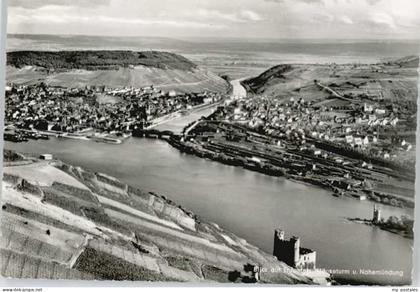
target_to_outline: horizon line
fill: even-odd
[[[347,38],[292,38],[270,37],[255,37],[257,36],[249,37],[225,36],[180,36],[176,37],[168,36],[163,36],[155,35],[157,36],[141,35],[108,35],[86,34],[70,34],[40,33],[12,33],[6,32],[7,36],[11,35],[22,36],[51,36],[82,37],[96,37],[129,38],[158,38],[176,40],[207,39],[215,39],[224,40],[222,39],[249,40],[251,39],[256,40],[269,40],[273,41],[278,40],[303,41],[307,40],[318,41],[373,41],[377,42],[382,41],[408,41],[413,42],[418,41],[420,46],[420,37],[414,38]]]

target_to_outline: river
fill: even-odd
[[[120,145],[115,145],[85,141],[53,138],[47,141],[30,141],[26,143],[17,143],[5,142],[5,148],[27,153],[53,153],[55,157],[72,164],[113,175],[134,186],[162,194],[191,210],[205,220],[212,221],[244,238],[251,243],[271,254],[272,250],[274,228],[285,229],[287,237],[294,235],[300,236],[303,246],[317,250],[317,264],[319,268],[389,270],[404,271],[403,277],[376,277],[376,282],[392,284],[409,282],[411,270],[411,250],[412,240],[375,228],[346,221],[346,217],[372,218],[373,203],[346,198],[334,198],[330,192],[313,186],[293,182],[283,178],[277,178],[199,158],[181,153],[163,141],[151,139],[131,138]],[[413,212],[381,205],[383,216],[399,215],[406,213],[412,216]],[[363,278],[360,274],[357,279]]]
[[[195,121],[199,119],[203,116],[207,116],[211,114],[219,105],[218,103],[217,105],[211,106],[196,110],[191,110],[187,115],[174,118],[159,124],[154,128],[158,130],[168,130],[178,134],[181,133],[182,129],[190,123]],[[243,78],[230,81],[232,88],[231,95],[230,93],[230,98],[234,99],[237,98],[242,98],[246,97],[247,93],[245,88],[241,85],[241,81],[246,78]]]
[[[347,217],[371,218],[373,210],[373,202],[344,198],[337,198],[324,189],[291,181],[283,178],[277,178],[199,158],[179,152],[164,141],[151,139],[131,138],[120,145],[115,145],[85,141],[53,138],[48,141],[41,140],[18,144],[5,141],[5,148],[25,153],[52,153],[56,157],[71,164],[112,175],[136,187],[162,194],[192,211],[203,219],[214,222],[238,235],[267,252],[272,254],[274,229],[281,228],[285,230],[287,238],[293,235],[301,237],[302,246],[317,250],[317,268],[357,271],[356,275],[342,277],[360,280],[368,280],[372,281],[372,277],[364,276],[358,273],[359,269],[370,270],[403,271],[403,277],[376,276],[373,281],[384,284],[398,284],[409,283],[411,276],[411,249],[413,241],[380,229],[347,221]],[[189,123],[211,113],[214,108],[201,109],[162,124],[156,128],[178,132]],[[381,206],[383,217],[406,215],[413,216],[413,211],[386,206]],[[246,97],[246,92],[238,80],[233,80],[231,97],[236,98]]]
[[[241,85],[241,81],[247,78],[243,78],[241,79],[237,79],[230,82],[232,87],[232,94],[230,94],[234,97],[246,97],[247,93],[246,89]]]

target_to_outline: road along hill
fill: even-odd
[[[43,82],[53,86],[74,87],[97,86],[106,86],[112,88],[119,88],[128,86],[139,87],[144,87],[152,85],[166,91],[174,90],[180,93],[199,92],[205,91],[224,92],[228,91],[229,85],[226,81],[215,74],[198,66],[182,56],[173,53],[156,51],[135,52],[131,51],[60,51],[56,52],[38,51],[16,51],[7,53],[7,70],[6,74],[8,82],[19,84],[31,84]]]
[[[311,279],[251,245],[242,239],[212,223],[203,222],[195,215],[162,196],[133,188],[113,177],[100,173],[95,173],[57,161],[45,161],[6,151],[2,192],[1,235],[2,276],[19,278],[70,279],[134,280],[143,281],[228,282],[251,282],[293,284],[298,283],[314,284]],[[256,277],[252,271],[255,266],[266,268]]]

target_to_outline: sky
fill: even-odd
[[[69,34],[123,36],[153,36],[181,38],[196,37],[274,38],[305,39],[420,39],[420,0],[8,0],[8,33],[43,34]]]

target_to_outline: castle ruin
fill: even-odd
[[[316,269],[316,252],[310,249],[304,248],[300,246],[300,238],[295,236],[291,237],[289,240],[285,240],[285,231],[276,228],[274,235],[274,246],[273,255],[280,261],[284,262],[288,265],[297,269]]]

